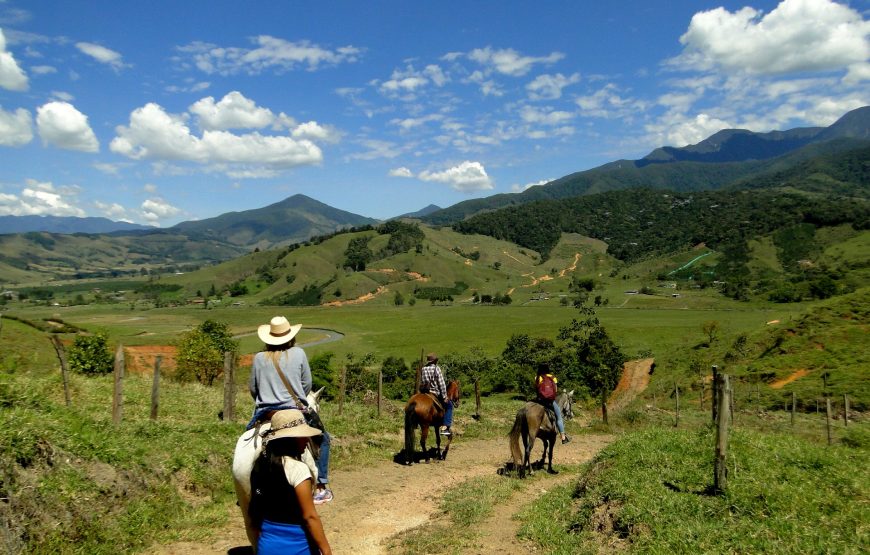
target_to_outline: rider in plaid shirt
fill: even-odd
[[[447,436],[453,435],[451,431],[453,410],[453,402],[447,398],[446,385],[441,368],[437,365],[438,359],[434,353],[430,353],[427,357],[427,364],[421,369],[421,386],[438,396],[445,407],[445,412],[443,422],[445,429],[441,434]]]

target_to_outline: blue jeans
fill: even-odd
[[[320,455],[316,461],[316,465],[318,472],[318,484],[328,484],[328,473],[331,437],[325,430],[322,435],[323,440],[320,446]]]
[[[443,420],[443,424],[445,427],[449,427],[452,425],[453,417],[453,401],[448,399],[445,404],[445,412]]]
[[[555,414],[556,421],[555,423],[556,427],[560,434],[565,434],[564,420],[562,414],[560,405],[555,401],[552,402],[552,407]]]

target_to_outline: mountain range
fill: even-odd
[[[396,218],[414,218],[432,225],[452,225],[478,214],[537,201],[564,199],[635,188],[663,189],[680,193],[707,190],[728,190],[779,187],[790,187],[814,193],[867,199],[870,195],[870,106],[848,112],[831,126],[758,133],[739,129],[723,130],[694,145],[681,148],[661,147],[639,160],[619,160],[588,170],[577,172],[519,193],[494,195],[442,208],[432,205]],[[182,222],[170,228],[157,229],[98,218],[0,217],[0,275],[5,267],[11,272],[6,279],[25,280],[38,274],[71,277],[147,267],[151,269],[210,264],[248,252],[299,243],[345,229],[376,225],[377,220],[337,209],[303,195],[296,195],[262,208],[224,214],[203,220]],[[110,255],[90,265],[87,253],[113,253],[122,257],[114,262]]]

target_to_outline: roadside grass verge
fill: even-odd
[[[571,554],[619,550],[642,553],[805,553],[810,552],[849,553],[866,551],[870,537],[868,498],[870,494],[870,477],[866,474],[867,447],[825,447],[783,434],[762,433],[744,428],[733,429],[729,450],[729,478],[726,494],[710,495],[714,437],[711,429],[685,430],[654,428],[628,433],[602,451],[574,486],[561,488],[540,499],[518,516],[526,523],[518,535],[538,544],[544,553]]]

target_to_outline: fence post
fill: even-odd
[[[729,425],[730,418],[728,414],[730,407],[730,402],[729,398],[731,394],[729,378],[726,374],[718,375],[715,387],[718,391],[717,398],[719,402],[718,419],[716,423],[716,443],[714,465],[714,490],[718,493],[724,492],[727,486],[727,456]]]
[[[378,380],[377,403],[377,414],[379,418],[381,415],[382,393],[383,378],[383,374],[382,369],[378,371]]]
[[[476,419],[480,419],[480,403],[481,405],[480,396],[480,390],[479,379],[475,379],[475,396],[476,406],[475,413]]]
[[[679,388],[676,382],[674,384],[676,410],[675,411],[675,421],[674,425],[676,428],[679,424],[680,413],[679,392]]]
[[[114,365],[114,380],[113,397],[112,412],[113,424],[117,426],[121,423],[122,417],[122,406],[123,402],[122,395],[122,383],[124,375],[125,363],[123,345],[119,344],[116,351]]]
[[[343,413],[343,408],[346,386],[346,366],[343,366],[341,370],[340,381],[340,385],[338,403],[339,404],[338,411],[339,416]]]
[[[712,421],[713,423],[717,422],[718,406],[719,404],[718,399],[719,391],[715,384],[717,383],[718,375],[718,365],[712,365],[712,370],[713,382],[714,386],[712,389]]]
[[[233,352],[224,352],[224,396],[223,421],[233,421],[235,417],[234,415],[235,395],[236,392],[234,374],[235,364],[235,356]]]
[[[607,394],[604,388],[602,388],[601,397],[602,414],[604,426],[609,424],[608,415],[607,398]]]
[[[848,427],[849,402],[847,394],[843,394],[843,409],[844,427]]]
[[[827,435],[828,445],[832,445],[833,442],[832,437],[831,414],[831,401],[829,397],[826,400],[826,421]]]
[[[162,355],[157,355],[155,360],[152,385],[150,419],[156,421],[157,419],[159,402],[159,390],[160,368],[162,360]]]
[[[699,397],[699,410],[703,411],[703,407],[705,387],[703,376],[699,367],[699,382],[700,386]]]
[[[55,335],[50,335],[49,338],[55,350],[61,365],[61,371],[66,407],[71,407],[71,398],[69,388],[68,369],[68,365],[66,357],[65,349],[59,338]]]
[[[415,381],[415,385],[414,394],[420,393],[421,382],[422,376],[422,369],[424,365],[424,349],[421,349],[421,353],[420,362],[416,370]]]
[[[791,424],[793,427],[795,423],[796,405],[796,396],[795,392],[792,392],[791,397]]]

